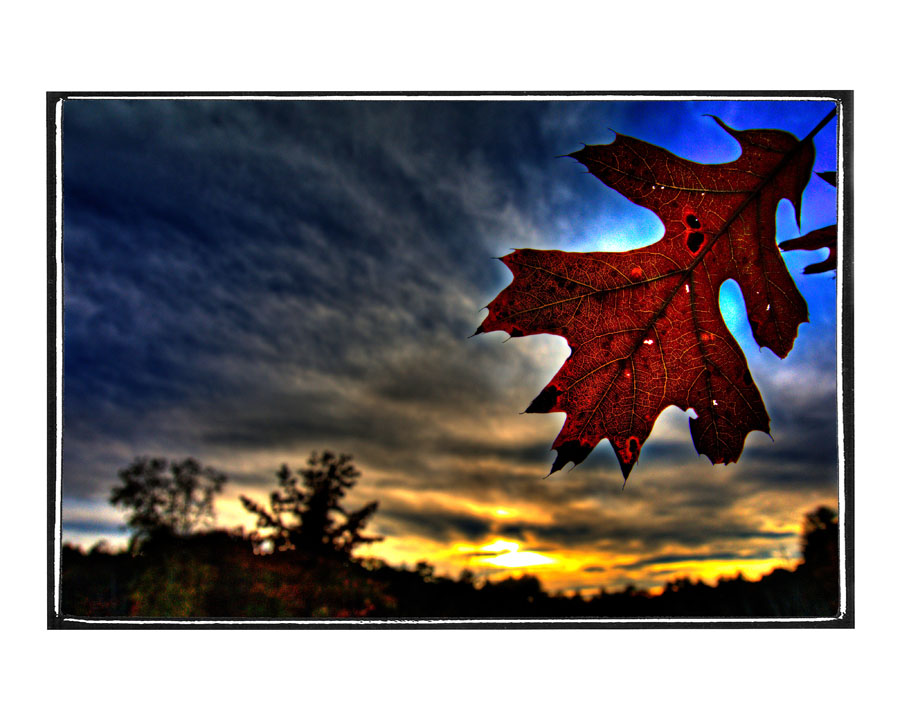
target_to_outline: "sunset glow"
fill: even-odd
[[[484,562],[488,564],[500,567],[513,568],[523,568],[551,564],[555,561],[547,557],[534,552],[525,551],[521,552],[516,551],[514,552],[505,553],[494,558],[485,559]]]

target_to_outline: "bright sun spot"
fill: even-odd
[[[502,567],[517,568],[550,564],[556,562],[550,558],[534,552],[525,551],[523,552],[512,552],[503,554],[493,558],[486,559],[485,562],[494,565]]]
[[[484,552],[493,552],[502,553],[494,557],[490,557],[482,559],[484,563],[500,567],[515,568],[552,564],[555,560],[535,552],[527,551],[519,551],[519,543],[502,540],[498,540],[479,549]]]
[[[498,540],[493,543],[481,547],[480,550],[484,552],[516,552],[520,546],[519,543],[512,542],[510,541]]]

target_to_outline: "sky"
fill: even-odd
[[[656,586],[683,574],[708,580],[740,571],[750,578],[796,561],[803,513],[838,502],[835,273],[805,276],[801,270],[827,251],[784,254],[811,314],[786,361],[754,344],[736,284],[722,286],[722,313],[742,347],[771,417],[771,435],[751,433],[739,463],[714,467],[694,450],[685,413],[671,407],[661,415],[626,485],[608,442],[601,443],[581,465],[548,475],[563,414],[521,414],[569,355],[565,339],[547,335],[511,339],[499,332],[470,337],[512,275],[495,259],[515,248],[622,251],[651,244],[663,235],[660,220],[601,183],[567,154],[586,144],[609,143],[616,132],[637,137],[699,163],[735,160],[739,146],[708,114],[738,129],[777,127],[803,138],[831,109],[831,103],[804,101],[390,101],[67,100],[63,112],[63,540],[89,546],[101,539],[122,545],[124,516],[106,502],[119,470],[138,456],[195,457],[231,478],[217,507],[220,526],[253,528],[238,499],[243,493],[264,501],[283,462],[299,468],[313,449],[349,453],[363,474],[346,503],[380,502],[370,528],[386,539],[362,551],[398,564],[425,560],[452,576],[467,568],[483,579],[533,573],[551,590]],[[814,175],[804,194],[800,229],[786,201],[778,209],[778,241],[835,223],[835,189]],[[834,120],[816,136],[816,172],[836,169]]]

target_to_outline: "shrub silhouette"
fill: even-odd
[[[320,454],[313,452],[308,459],[306,467],[294,473],[284,464],[277,473],[279,488],[270,494],[268,510],[245,495],[240,498],[245,509],[256,516],[257,524],[254,540],[259,548],[278,550],[296,550],[308,555],[331,556],[348,556],[357,545],[381,541],[380,537],[362,535],[363,529],[377,509],[378,503],[372,501],[357,511],[349,511],[342,506],[342,501],[348,490],[353,489],[360,474],[352,463],[349,455],[335,455],[328,450]]]

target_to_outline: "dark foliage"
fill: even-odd
[[[87,553],[72,545],[65,545],[62,549],[61,563],[62,567],[62,613],[71,616],[126,616],[130,614],[131,604],[129,592],[136,570],[134,559],[129,553],[109,553],[103,545],[96,546]]]
[[[807,516],[803,538],[804,558],[796,570],[778,569],[754,583],[738,577],[720,579],[715,586],[683,578],[668,582],[661,594],[655,595],[630,587],[614,593],[602,590],[591,598],[547,593],[534,575],[476,583],[471,572],[465,570],[458,579],[436,575],[433,567],[422,561],[413,569],[394,567],[376,559],[357,560],[347,554],[328,552],[317,555],[296,550],[261,553],[252,536],[218,531],[182,536],[158,534],[143,543],[139,554],[109,552],[97,547],[87,554],[67,546],[63,552],[63,613],[72,616],[237,617],[533,618],[588,617],[604,618],[673,617],[827,617],[838,613],[837,521],[834,512],[823,507]]]
[[[839,608],[839,538],[836,512],[823,506],[805,517],[802,538],[803,560],[795,570],[778,569],[754,583],[738,577],[720,579],[714,586],[684,578],[672,580],[655,596],[631,586],[617,592],[601,591],[587,600],[580,595],[548,594],[534,575],[478,582],[468,569],[457,579],[436,575],[435,568],[422,560],[413,568],[393,567],[378,559],[354,559],[352,550],[381,538],[362,534],[377,505],[374,501],[355,511],[344,509],[343,500],[360,475],[347,455],[312,453],[305,468],[294,473],[285,466],[277,473],[278,488],[271,493],[268,509],[242,496],[244,507],[257,517],[257,529],[250,534],[205,529],[213,517],[213,501],[225,482],[225,476],[192,460],[139,459],[119,473],[120,483],[112,492],[111,503],[130,509],[129,524],[134,533],[129,550],[113,554],[100,544],[87,553],[67,545],[62,552],[62,610],[66,616],[147,617],[303,617],[504,618],[816,617],[835,616]]]

